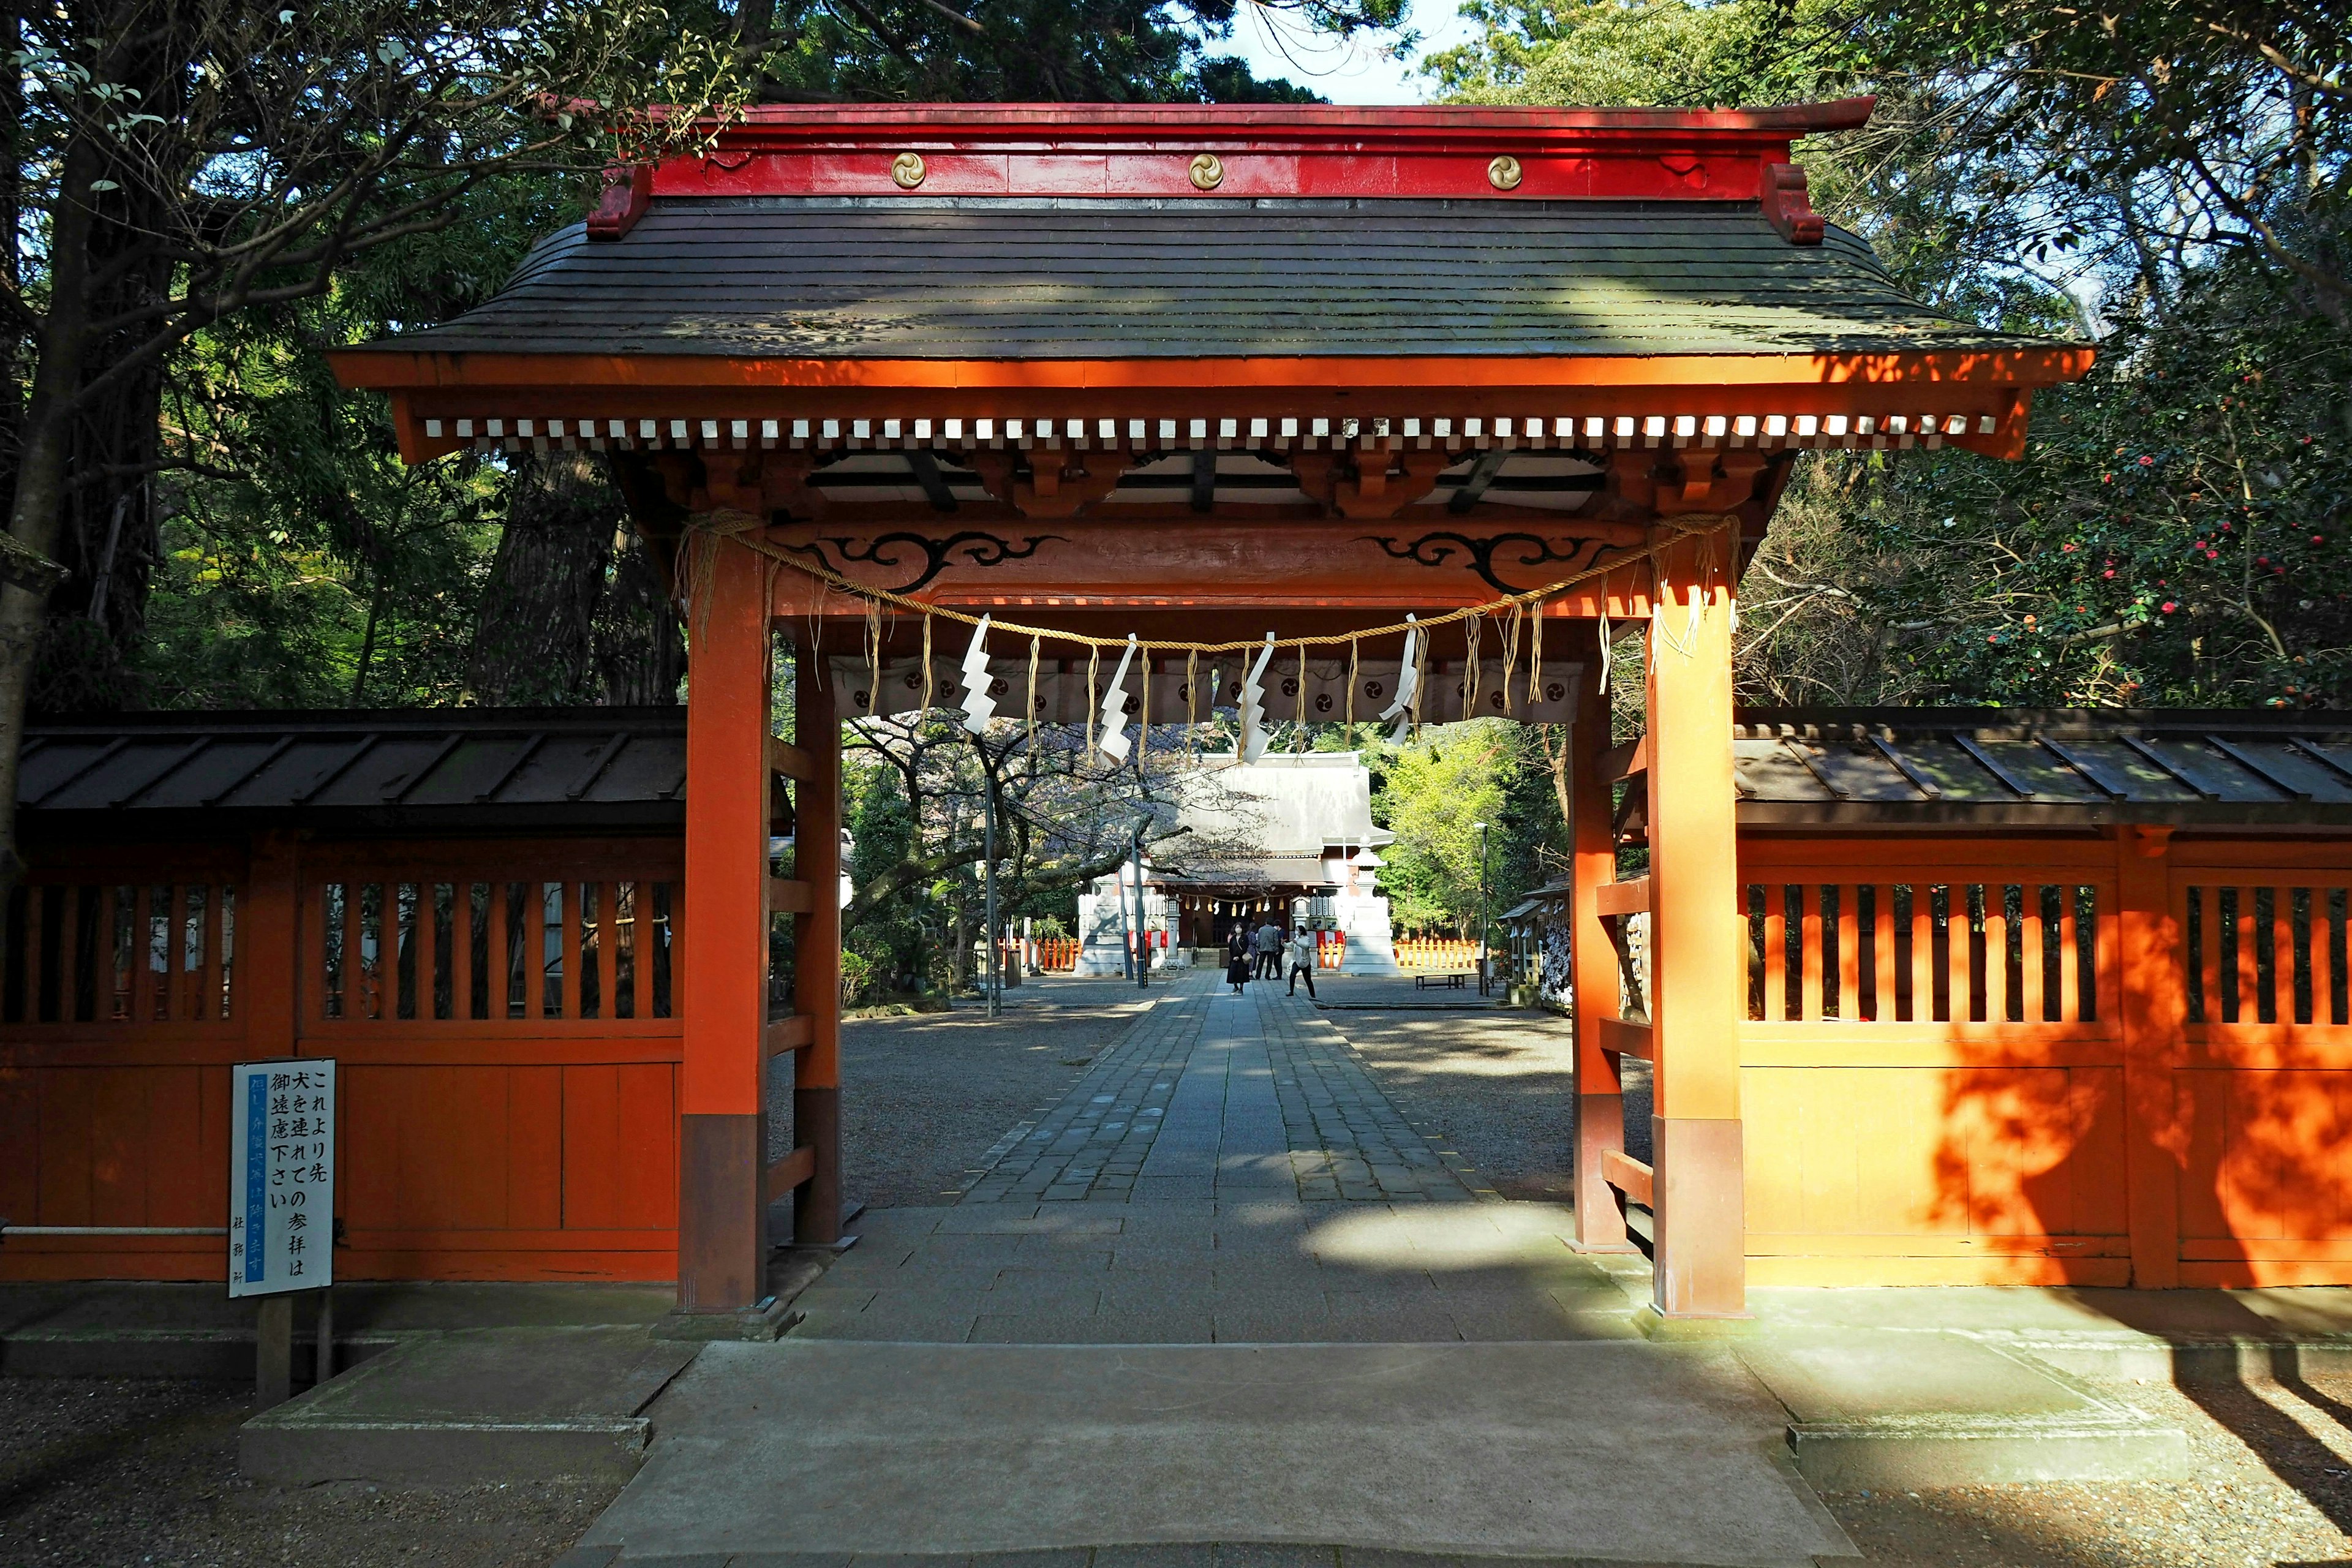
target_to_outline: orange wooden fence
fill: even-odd
[[[1751,970],[1742,1048],[1750,1279],[1767,1283],[2016,1282],[2213,1286],[2352,1280],[2352,1028],[2346,1020],[2344,900],[2352,884],[2352,845],[2214,840],[2179,842],[2127,831],[2119,840],[1748,840],[1740,852]]]
[[[1075,969],[1080,943],[1073,939],[1054,940],[1037,939],[1030,942],[1034,966],[1038,971],[1049,973],[1066,973]]]
[[[668,1279],[676,1269],[677,1023],[669,991],[679,963],[681,853],[676,838],[426,843],[269,843],[249,858],[241,847],[91,850],[33,871],[0,1002],[0,1146],[35,1153],[0,1162],[0,1212],[19,1224],[162,1226],[221,1225],[226,1204],[226,1063],[278,1056],[332,1056],[341,1062],[338,1215],[345,1232],[336,1268],[343,1278]],[[30,1237],[0,1250],[0,1278],[220,1278],[222,1243],[205,1237]]]

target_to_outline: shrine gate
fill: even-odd
[[[839,722],[845,714],[961,700],[976,617],[994,617],[979,650],[999,712],[1094,721],[1098,704],[1162,725],[1256,698],[1267,721],[1381,717],[1432,721],[1485,713],[1575,723],[1580,994],[1615,995],[1603,920],[1646,908],[1654,943],[1647,1022],[1587,1012],[1579,1027],[1580,1231],[1591,1247],[1627,1245],[1609,1180],[1654,1205],[1655,1310],[1665,1321],[1743,1314],[1746,1269],[1739,1044],[1748,1002],[1730,738],[1734,586],[1800,451],[1962,447],[1995,458],[2020,453],[2032,390],[2084,374],[2087,349],[1981,331],[1906,299],[1862,243],[1811,211],[1791,141],[1863,125],[1869,100],[1752,110],[978,106],[761,108],[719,131],[709,153],[618,174],[586,223],[545,240],[496,299],[453,322],[336,354],[345,382],[389,393],[405,458],[586,448],[607,453],[642,527],[674,546],[690,625],[677,1281],[682,1310],[736,1314],[763,1296],[767,1205],[791,1193],[796,1238],[823,1244],[841,1229],[837,1040]],[[1645,632],[1649,734],[1617,771],[1643,794],[1648,875],[1616,880],[1603,674],[1611,626]],[[1653,1061],[1654,1170],[1622,1155],[1621,1058]],[[772,1058],[793,1059],[793,1151],[769,1162],[763,1087]],[[798,919],[794,1013],[770,1018],[768,925]],[[770,878],[771,790],[794,780],[798,858],[789,880]],[[772,650],[781,638],[797,659],[793,745],[772,738]]]

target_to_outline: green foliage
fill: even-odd
[[[1443,929],[1475,938],[1482,913],[1499,914],[1544,879],[1562,843],[1559,812],[1535,731],[1511,721],[1488,719],[1426,729],[1381,759],[1373,805],[1375,820],[1396,835],[1396,842],[1383,850],[1380,884],[1391,901],[1391,921],[1402,932]]]
[[[702,13],[702,25],[715,31],[733,29],[761,74],[761,94],[772,100],[823,100],[1129,102],[1169,101],[1314,102],[1314,95],[1286,81],[1261,81],[1240,58],[1213,52],[1233,33],[1237,0],[1011,0],[984,6],[951,6],[940,0],[740,0],[738,5]],[[1407,9],[1402,0],[1276,0],[1268,7],[1291,14],[1311,28],[1341,37],[1401,27]]]
[[[914,856],[920,847],[917,825],[897,768],[853,754],[844,774],[845,808],[853,841],[848,868],[853,888],[865,888]],[[850,928],[845,946],[865,955],[887,984],[895,984],[898,977],[924,973],[926,944],[914,895],[897,897]]]
[[[1477,100],[1702,104],[1879,96],[1872,126],[1801,147],[1816,206],[1867,237],[1905,286],[1954,315],[2008,331],[2095,340],[2100,362],[2088,382],[2041,395],[2023,459],[2005,464],[1959,451],[1817,455],[1799,459],[1773,527],[1743,582],[1742,696],[1777,702],[2210,705],[2347,701],[2347,568],[2341,544],[2352,475],[2352,358],[2345,285],[2352,151],[2340,79],[2347,45],[2340,16],[2273,5],[2157,3],[2095,17],[2049,0],[1946,0],[1856,10],[1815,0],[1477,1],[1485,36],[1432,62],[1442,86]]]

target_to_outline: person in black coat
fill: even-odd
[[[1251,978],[1252,958],[1252,944],[1251,934],[1245,926],[1236,926],[1228,936],[1226,978],[1235,995],[1243,995],[1245,983]]]

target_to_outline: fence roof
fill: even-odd
[[[2212,827],[2352,826],[2352,712],[2273,711],[1969,709],[1747,709],[1737,714],[1734,742],[1742,826],[2086,827],[2126,822]]]
[[[28,833],[72,832],[98,825],[234,832],[277,825],[376,831],[679,829],[684,823],[685,708],[491,709],[109,714],[37,720],[28,727],[17,795]]]

